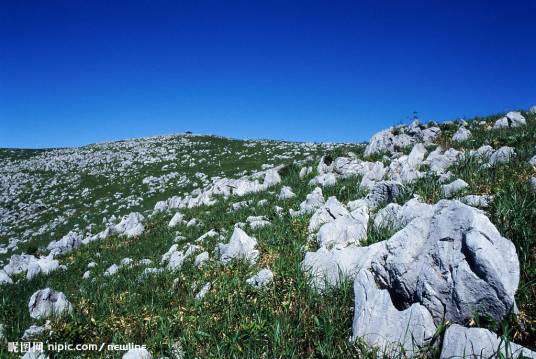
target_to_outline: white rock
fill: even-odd
[[[9,275],[3,270],[0,270],[0,285],[8,284],[12,284],[13,282]]]
[[[119,266],[115,264],[113,264],[105,270],[104,275],[105,276],[111,276],[117,273],[119,269]]]
[[[182,213],[178,212],[174,214],[174,215],[171,219],[168,225],[170,227],[174,227],[184,222],[184,217]]]
[[[122,357],[122,359],[151,359],[152,355],[146,350],[148,349],[138,348],[133,348],[126,352]]]
[[[295,197],[295,193],[293,192],[291,187],[287,186],[283,186],[278,196],[278,199],[283,200],[289,199]]]
[[[261,228],[267,226],[271,224],[272,223],[265,218],[267,217],[261,216],[248,216],[246,220],[249,225],[252,229],[256,229]]]
[[[255,238],[248,236],[241,228],[235,228],[228,244],[218,243],[217,248],[220,255],[220,261],[225,264],[235,259],[241,259],[253,264],[257,261],[259,255],[259,251],[255,249],[257,242]]]
[[[442,186],[443,195],[447,198],[451,198],[452,197],[457,193],[461,191],[469,186],[466,182],[461,179],[456,179],[456,180],[448,184]]]
[[[72,307],[70,303],[62,292],[58,292],[49,288],[39,290],[32,294],[28,306],[30,317],[35,319],[39,319],[62,315],[71,311]]]
[[[195,299],[198,300],[199,300],[203,299],[210,290],[211,288],[211,283],[209,282],[203,286],[199,292],[195,295]]]
[[[471,138],[472,135],[470,131],[464,127],[460,127],[454,135],[453,134],[452,140],[457,142],[461,142],[466,141]]]
[[[336,197],[333,196],[328,198],[326,202],[322,207],[318,208],[312,216],[309,223],[308,229],[310,233],[318,229],[322,224],[334,221],[337,218],[342,216],[349,215],[348,210],[338,201]]]
[[[269,269],[266,268],[262,269],[255,275],[246,280],[246,283],[257,289],[260,289],[267,286],[268,285],[273,281],[273,276],[274,278],[273,272]]]
[[[205,251],[196,256],[195,261],[194,259],[194,264],[197,268],[201,268],[209,259],[209,253]]]
[[[496,121],[494,125],[493,124],[493,129],[505,128],[509,127],[512,128],[519,127],[525,125],[526,125],[526,119],[522,116],[520,112],[513,111],[508,113],[503,117]]]

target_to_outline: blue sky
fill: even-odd
[[[108,140],[190,131],[244,138],[267,138],[313,141],[364,141],[380,129],[409,119],[414,110],[425,120],[442,120],[488,114],[536,105],[536,50],[535,1],[327,1],[323,2],[307,1],[52,1],[2,1],[0,5],[0,147],[37,147],[72,146]]]

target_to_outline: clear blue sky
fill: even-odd
[[[442,120],[497,112],[536,105],[536,1],[302,1],[75,1],[0,1],[0,147],[33,147],[72,146],[107,140],[190,131],[244,138],[265,138],[322,141],[363,141],[380,129],[408,119],[415,110],[423,120]]]

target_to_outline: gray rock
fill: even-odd
[[[133,348],[126,352],[122,357],[122,359],[151,359],[152,355],[145,349],[141,348]]]
[[[255,275],[251,277],[246,280],[246,283],[257,289],[260,289],[265,287],[270,284],[273,280],[274,274],[273,276],[273,272],[269,269],[265,268],[263,268]]]
[[[451,148],[445,151],[441,147],[437,147],[436,149],[429,154],[425,162],[427,164],[430,166],[430,170],[438,174],[446,172],[451,165],[459,159],[461,152]]]
[[[443,195],[447,198],[450,198],[461,191],[469,186],[464,180],[460,179],[456,179],[456,180],[448,184],[442,186]]]
[[[526,119],[522,116],[520,112],[513,111],[508,113],[503,117],[496,121],[494,125],[493,124],[493,129],[506,128],[510,127],[511,128],[519,127],[525,125],[526,125]]]
[[[203,299],[210,290],[211,288],[211,283],[209,282],[203,286],[195,296],[196,301],[197,300],[199,300]]]
[[[144,219],[143,215],[137,212],[133,212],[123,217],[121,221],[115,226],[114,230],[119,234],[130,238],[138,236],[142,234],[144,230],[144,227],[142,223]]]
[[[371,138],[370,142],[365,149],[364,156],[368,156],[376,153],[387,152],[393,153],[401,150],[415,143],[415,139],[407,134],[394,135],[391,128],[380,132],[376,134]]]
[[[360,207],[351,213],[337,218],[330,222],[323,224],[320,228],[317,235],[317,242],[323,247],[330,249],[334,247],[344,247],[352,243],[357,244],[362,240],[366,239],[369,218],[368,209],[365,207]]]
[[[381,181],[376,183],[369,193],[365,198],[365,199],[371,208],[376,208],[391,202],[399,196],[404,186],[400,183],[395,181]]]
[[[257,261],[259,255],[259,251],[255,249],[257,242],[255,238],[248,236],[241,228],[235,228],[228,244],[218,243],[217,248],[220,255],[220,261],[225,264],[235,259],[241,259],[253,264]]]
[[[194,259],[194,264],[197,268],[201,268],[209,259],[209,253],[205,251],[196,256],[195,261]]]
[[[487,145],[482,146],[476,150],[471,150],[470,152],[470,156],[471,156],[482,159],[489,159],[489,157],[493,154],[494,150],[491,146]]]
[[[36,259],[29,262],[26,276],[28,280],[29,280],[42,273],[42,274],[47,275],[56,270],[60,267],[58,260],[52,259],[52,255]]]
[[[322,224],[334,221],[336,218],[344,216],[349,215],[348,210],[338,201],[336,197],[332,196],[333,197],[329,197],[325,204],[321,207],[317,209],[310,219],[308,229],[310,233],[318,229]]]
[[[356,274],[362,269],[370,268],[371,262],[375,256],[385,253],[385,240],[366,247],[360,247],[356,245],[350,245],[346,247],[329,249],[322,247],[314,252],[307,252],[304,259],[301,264],[302,270],[308,274],[310,278],[312,286],[319,290],[323,290],[326,286],[338,286],[344,278],[354,279]]]
[[[514,297],[519,281],[519,264],[515,247],[508,239],[502,237],[483,212],[458,201],[441,200],[427,216],[416,218],[386,242],[387,254],[373,260],[372,267],[384,287],[388,288],[393,297],[397,299],[396,307],[404,309],[417,302],[425,306],[431,313],[437,323],[443,319],[456,323],[463,323],[472,318],[475,313],[484,313],[499,322],[514,306]]]
[[[468,195],[461,198],[460,197],[460,201],[468,205],[473,207],[486,208],[491,204],[494,198],[492,195]]]
[[[312,192],[307,195],[305,200],[300,204],[300,208],[297,212],[290,209],[290,214],[293,216],[301,215],[314,212],[318,208],[322,207],[324,205],[325,201],[320,187],[316,187]]]
[[[393,203],[389,204],[377,213],[374,219],[374,227],[377,229],[386,228],[384,229],[399,230],[416,218],[427,216],[433,209],[434,206],[420,202],[416,197],[406,202],[403,206]]]
[[[0,269],[0,285],[8,284],[12,284],[13,282],[9,275],[2,269],[1,271]]]
[[[369,348],[379,348],[380,352],[389,357],[396,357],[405,352],[410,356],[418,351],[422,347],[428,343],[435,333],[436,327],[429,311],[422,305],[415,303],[403,310],[398,310],[393,304],[388,290],[378,288],[371,272],[365,269],[358,273],[354,282],[355,304],[354,316],[352,329],[353,333],[352,340],[359,338],[364,341]]]
[[[46,330],[49,329],[45,326],[31,325],[28,329],[27,328],[23,334],[22,339],[23,340],[28,340],[36,337],[40,335]]]
[[[534,106],[533,106],[529,109],[529,113],[536,114],[536,105]]]
[[[470,131],[464,127],[460,127],[453,136],[452,139],[453,141],[460,142],[466,141],[471,138],[471,134],[472,135]]]
[[[529,164],[533,166],[534,167],[536,167],[536,155],[534,156],[529,160]]]
[[[39,290],[32,294],[28,306],[30,317],[35,319],[39,319],[66,314],[72,310],[72,306],[63,293],[49,288]]]
[[[312,167],[302,167],[299,173],[299,177],[302,178],[312,173]]]
[[[530,181],[530,184],[533,190],[536,191],[536,177],[532,176],[534,177],[531,177],[529,181]]]
[[[69,253],[76,249],[80,247],[82,243],[82,237],[79,233],[71,231],[66,235],[57,241],[53,241],[48,244],[47,248],[53,256],[62,255]]]
[[[278,196],[278,199],[283,200],[289,199],[295,197],[295,193],[293,192],[291,187],[287,186],[283,186]]]
[[[271,224],[271,222],[267,220],[267,218],[263,216],[251,216],[247,217],[246,221],[252,229],[256,229],[261,228],[267,226]]]
[[[104,276],[111,276],[117,273],[120,267],[118,265],[114,264],[113,264],[107,268],[104,273]]]
[[[335,174],[331,173],[325,173],[317,176],[313,178],[309,181],[309,185],[313,185],[317,186],[326,187],[335,185],[337,180]]]
[[[171,219],[168,225],[170,227],[174,227],[178,225],[179,224],[184,223],[184,216],[182,213],[178,212],[177,211]]]
[[[465,358],[495,358],[501,356],[508,359],[519,358],[536,358],[536,353],[514,343],[506,342],[494,333],[484,328],[467,328],[457,324],[453,324],[447,328],[444,336],[442,349],[440,359]]]
[[[516,154],[514,148],[506,146],[503,146],[496,151],[491,155],[489,159],[489,163],[490,165],[494,165],[502,163],[506,163],[510,161]]]

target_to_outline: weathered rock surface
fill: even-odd
[[[455,323],[464,323],[476,313],[484,313],[499,322],[514,307],[514,297],[519,281],[519,264],[514,244],[500,234],[483,212],[458,201],[443,200],[438,203],[428,216],[415,219],[386,242],[387,254],[374,259],[372,263],[373,270],[384,287],[388,288],[393,297],[398,299],[395,304],[400,309],[408,308],[414,303],[420,303],[429,310],[437,323],[444,318]]]
[[[266,268],[262,268],[258,273],[251,277],[246,280],[246,283],[257,289],[259,289],[263,288],[267,286],[273,281],[273,277],[274,277],[273,273],[270,269]]]
[[[470,186],[469,185],[468,183],[461,179],[456,179],[456,180],[448,184],[443,185],[442,188],[443,194],[446,198],[450,198],[464,189]]]
[[[388,290],[378,288],[375,282],[373,274],[365,269],[358,273],[354,282],[355,306],[353,325],[353,340],[360,338],[371,348],[379,348],[380,352],[393,357],[404,352],[410,355],[416,352],[429,341],[435,333],[436,327],[429,311],[422,305],[415,303],[403,310],[398,310],[393,304]]]
[[[482,328],[467,328],[457,324],[452,324],[446,331],[444,336],[442,349],[440,359],[467,358],[495,358],[501,356],[508,359],[527,358],[536,358],[536,353],[514,343],[507,343],[489,330]]]
[[[317,209],[310,219],[308,228],[309,232],[313,232],[319,228],[322,224],[326,223],[331,222],[340,217],[347,215],[349,215],[349,211],[338,201],[336,197],[332,196],[333,197],[329,197],[325,204],[321,207]]]
[[[321,226],[317,234],[317,241],[321,247],[325,247],[329,249],[335,247],[343,247],[353,243],[357,244],[366,238],[369,218],[368,210],[366,207],[362,207],[346,215],[338,217],[332,221],[324,224]]]
[[[53,256],[62,255],[69,253],[75,250],[81,246],[82,242],[82,237],[79,233],[71,231],[66,235],[57,241],[53,241],[48,244],[47,248]]]
[[[522,116],[520,112],[514,111],[508,113],[503,117],[496,121],[493,126],[493,129],[506,128],[512,128],[519,127],[525,125],[526,125],[526,119]]]
[[[460,127],[453,136],[452,139],[454,141],[458,142],[462,142],[467,140],[471,138],[471,134],[472,135],[470,131],[464,127]]]
[[[59,292],[49,288],[39,290],[32,294],[28,306],[30,317],[37,319],[41,319],[65,314],[71,311],[72,307],[70,303],[62,292]]]
[[[241,228],[235,228],[228,244],[219,243],[217,247],[220,257],[220,261],[225,264],[235,259],[241,259],[253,264],[258,260],[259,252],[256,248],[257,242],[255,238],[248,236]]]

